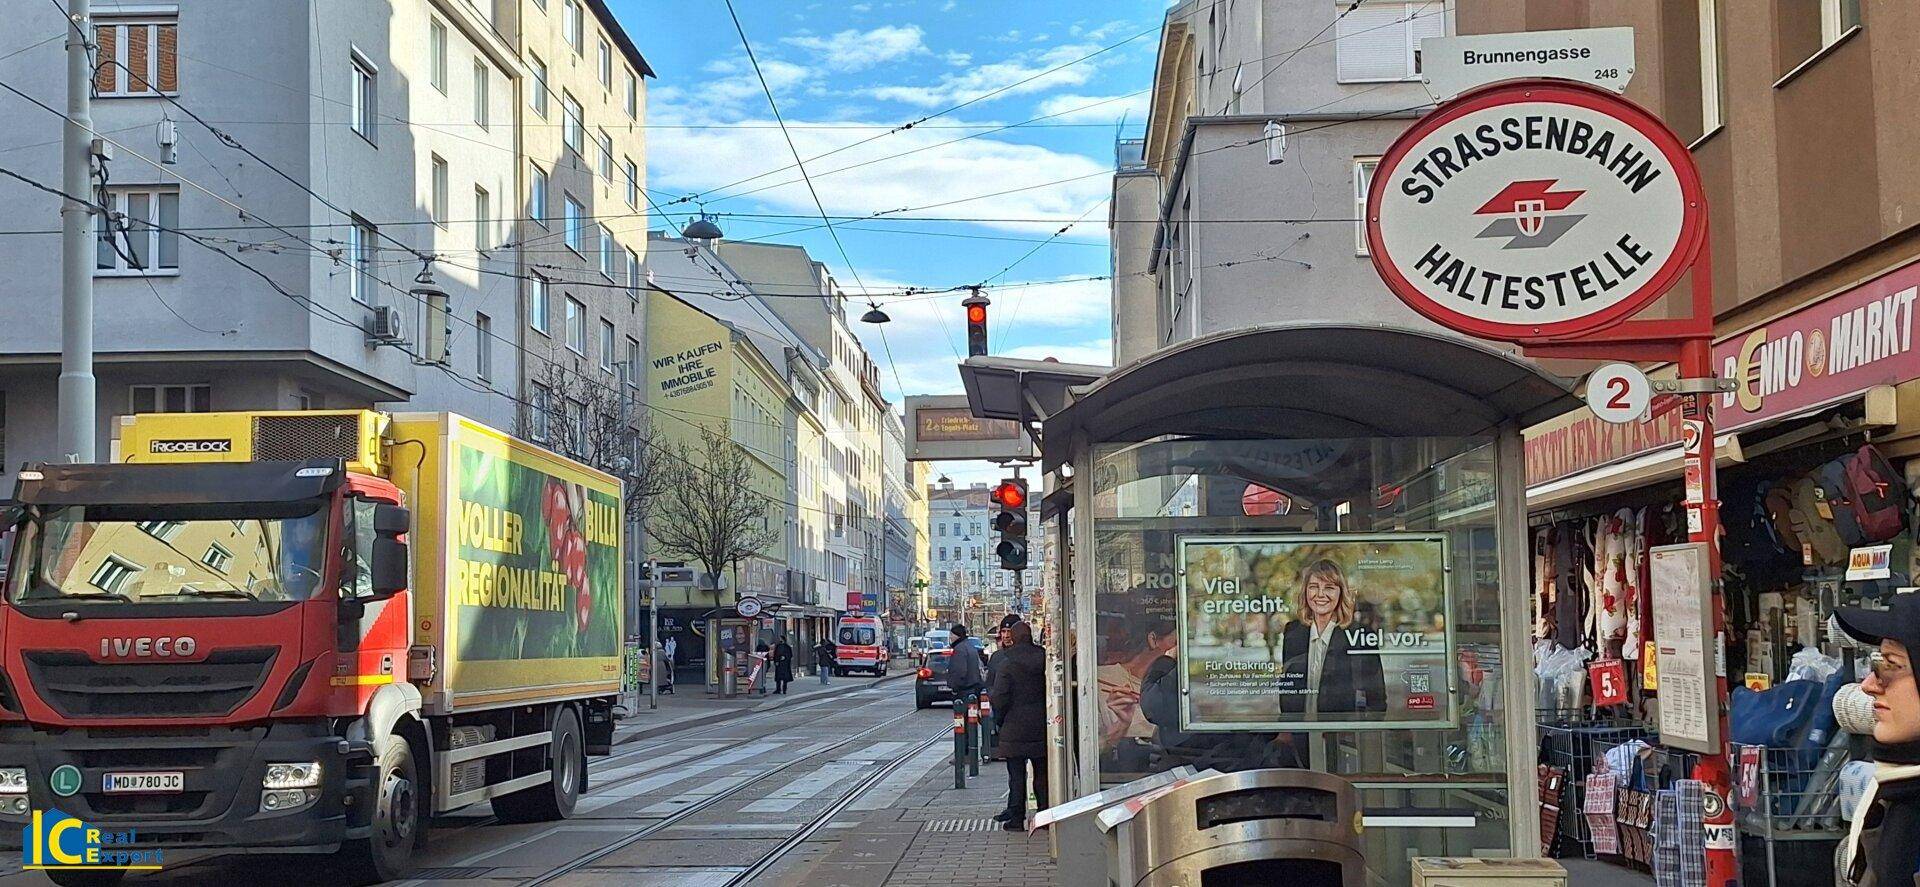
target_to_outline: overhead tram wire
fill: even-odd
[[[1017,128],[1040,125],[1040,121],[1076,113],[1153,92],[1150,87],[1084,105],[1030,118],[1020,122],[995,126],[987,130],[816,173],[821,177],[848,171],[935,149]],[[717,192],[767,175],[761,175],[699,192],[705,203],[716,203],[761,192],[797,182],[790,180],[731,194],[708,196]],[[1334,41],[1317,39],[1326,33],[1324,29],[1299,47],[1250,60],[1257,63],[1281,57],[1281,64],[1309,48]],[[1435,13],[1417,13],[1389,24],[1377,25],[1354,33],[1358,35],[1432,15],[1445,13],[1444,9]],[[1209,70],[1176,78],[1174,84],[1193,81],[1222,72],[1224,65]]]
[[[1107,197],[1093,204],[1077,218],[1056,230],[1049,238],[1035,245],[1018,258],[990,276],[981,281],[980,286],[984,287],[1011,271],[1063,235],[1097,209],[1110,203],[1112,197]],[[1024,292],[1017,292],[1007,318],[1001,324],[1001,334],[1006,334],[1013,328],[1023,301],[1020,297]]]
[[[1082,56],[976,96],[874,135],[805,159],[811,162],[920,126],[925,123],[1091,59],[1126,45],[1160,29],[1157,24],[1117,42],[1103,46]],[[804,166],[796,155],[796,163],[681,197],[675,202],[694,202],[704,199],[709,195],[797,167],[805,174]],[[785,133],[789,130],[782,121],[779,128]]]

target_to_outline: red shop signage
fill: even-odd
[[[1718,431],[1727,432],[1842,400],[1872,387],[1920,378],[1920,353],[1914,343],[1916,299],[1920,294],[1920,262],[1911,263],[1862,285],[1744,333],[1715,343],[1714,358],[1721,376],[1737,380],[1738,388],[1717,402]],[[1678,410],[1668,410],[1643,421],[1618,425],[1602,422],[1583,408],[1570,420],[1555,420],[1529,431],[1525,446],[1528,485],[1549,481],[1678,443],[1681,423]]]

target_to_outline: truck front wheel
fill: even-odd
[[[569,818],[585,785],[585,761],[582,749],[582,735],[577,715],[572,708],[561,708],[554,720],[550,750],[551,778],[549,782],[493,799],[492,806],[496,817],[503,822],[514,823],[557,821]]]
[[[419,816],[421,787],[411,744],[401,735],[390,735],[383,741],[378,760],[379,779],[376,783],[370,835],[366,838],[345,843],[339,852],[340,861],[357,883],[376,883],[404,878],[412,867],[412,857],[423,825]]]

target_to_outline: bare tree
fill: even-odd
[[[626,519],[640,526],[646,526],[662,491],[667,488],[669,454],[654,442],[654,426],[639,398],[639,390],[607,375],[569,369],[558,361],[549,361],[535,375],[535,402],[522,411],[519,421],[521,436],[543,441],[551,448],[620,479],[624,485]]]
[[[770,523],[771,499],[753,490],[754,468],[743,447],[702,427],[699,447],[675,446],[665,464],[668,486],[660,495],[658,521],[652,526],[652,535],[662,548],[698,562],[712,581],[716,607],[723,607],[718,580],[724,570],[773,545],[780,536]]]

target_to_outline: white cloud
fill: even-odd
[[[759,79],[745,59],[718,59],[704,64],[702,71],[720,76],[707,79],[692,100],[700,103],[709,114],[763,113],[766,109],[766,98]],[[813,68],[777,59],[763,59],[760,63],[761,73],[776,97],[784,98],[794,88],[803,86],[817,73]],[[661,119],[654,109],[661,107],[669,107],[689,97],[685,91],[675,87],[654,87],[649,90],[649,119]]]
[[[921,107],[938,107],[970,99],[1004,88],[995,98],[1043,92],[1055,89],[1077,87],[1090,81],[1106,57],[1078,60],[1101,48],[1095,44],[1075,43],[1021,51],[998,61],[977,64],[962,70],[943,72],[935,83],[886,85],[868,88],[864,94],[885,101],[893,101]],[[1008,33],[1018,40],[1018,31]]]
[[[885,25],[866,31],[851,29],[843,30],[826,37],[802,36],[784,38],[782,42],[810,51],[821,66],[837,72],[854,72],[928,51],[923,42],[924,32],[917,25],[900,26]]]
[[[915,129],[896,133],[809,163],[808,170],[830,214],[860,216],[975,197],[990,192],[1011,192],[900,215],[986,219],[1075,219],[1108,193],[1110,164],[1094,157],[984,137],[959,141],[952,130]],[[705,93],[678,105],[655,101],[650,116],[655,122],[736,122],[743,126],[678,131],[649,143],[648,159],[654,187],[682,193],[704,192],[783,164],[790,151],[771,118],[759,113],[743,118],[711,116]],[[815,213],[814,201],[794,170],[773,173],[723,194],[767,187],[746,200],[710,202],[712,210],[750,209],[755,202],[783,212]],[[872,128],[806,128],[819,120],[789,120],[796,146],[803,157],[815,157],[873,136]],[[1003,229],[1051,234],[1057,222],[982,222]],[[1097,233],[1099,226],[1088,224],[1086,234]]]
[[[949,64],[957,66],[969,64],[972,59],[972,54],[965,52],[949,50],[943,53],[941,58]]]
[[[944,13],[949,12],[957,8],[957,0],[946,0],[946,2],[941,6],[940,11]]]
[[[1123,117],[1137,122],[1145,119],[1151,96],[1147,92],[1111,96],[1093,96],[1074,94],[1061,94],[1048,97],[1038,105],[1035,116],[1049,116],[1052,122],[1085,123],[1117,121]]]

